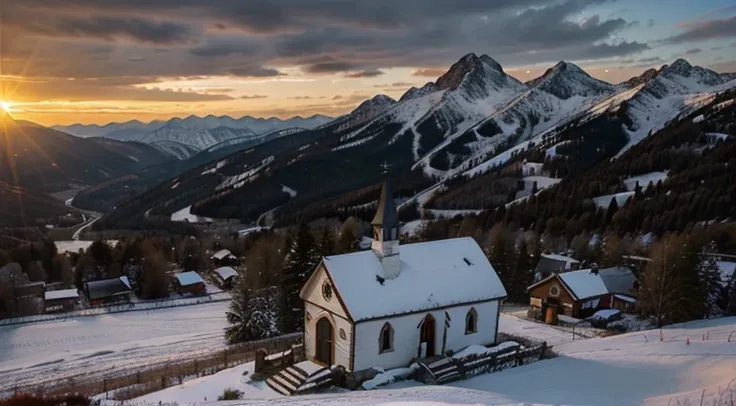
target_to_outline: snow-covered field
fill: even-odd
[[[729,388],[736,390],[736,341],[727,342],[729,334],[736,329],[736,318],[718,319],[693,323],[663,330],[663,341],[660,341],[659,329],[605,338],[577,339],[573,342],[570,333],[503,314],[500,320],[500,331],[547,341],[559,355],[555,358],[442,386],[426,386],[414,381],[397,382],[375,391],[345,392],[336,390],[331,393],[282,399],[266,386],[248,382],[252,364],[244,365],[139,398],[133,403],[177,402],[181,404],[212,401],[227,387],[243,390],[244,398],[237,405],[287,404],[299,406],[351,404],[355,406],[399,404],[434,405],[581,405],[642,405],[653,406],[699,404],[702,396],[706,406],[719,396],[730,396]]]
[[[191,213],[191,206],[188,206],[176,212],[171,215],[171,221],[178,222],[187,222],[192,223],[207,222],[211,222],[212,220],[211,218],[203,217],[198,216]]]
[[[696,322],[664,329],[662,342],[658,329],[605,338],[573,339],[570,332],[503,314],[499,320],[501,332],[547,341],[559,355],[555,358],[443,386],[425,386],[413,381],[397,382],[378,390],[346,393],[337,390],[332,393],[283,399],[263,385],[249,382],[253,364],[247,364],[139,398],[137,403],[177,402],[181,404],[211,402],[226,388],[231,387],[245,391],[245,398],[238,405],[280,404],[301,405],[332,405],[421,404],[444,405],[476,404],[485,405],[658,405],[699,404],[701,396],[705,397],[704,405],[730,387],[736,389],[736,338],[728,342],[729,335],[736,330],[736,317]],[[222,333],[227,302],[173,309],[97,316],[62,322],[51,322],[0,328],[0,391],[28,383],[111,369],[123,370],[200,355],[225,346]]]
[[[222,329],[226,326],[225,313],[229,302],[222,302],[167,309],[100,315],[52,322],[0,327],[0,392],[19,386],[48,381],[59,380],[79,374],[113,370],[124,371],[174,360],[190,359],[207,352],[219,350],[226,346]]]

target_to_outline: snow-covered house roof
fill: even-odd
[[[223,249],[219,251],[212,255],[212,259],[223,260],[221,259],[230,258],[235,258],[230,251],[226,249]]]
[[[185,272],[177,274],[175,276],[180,286],[188,286],[197,284],[205,282],[197,272],[189,271],[191,272]]]
[[[75,299],[79,298],[79,294],[77,289],[66,289],[62,290],[49,291],[45,292],[45,301],[55,300],[70,299]]]
[[[120,295],[130,294],[131,290],[129,283],[126,283],[127,278],[119,277],[121,278],[116,278],[86,282],[86,288],[90,299],[93,300],[105,298]]]
[[[579,263],[579,261],[573,258],[557,254],[541,254],[540,259],[535,269],[536,273],[545,276],[550,273],[565,270],[571,269],[574,265]]]
[[[341,255],[325,257],[323,261],[326,270],[353,321],[359,321],[432,309],[440,307],[505,298],[506,291],[497,274],[478,245],[472,238],[467,237],[404,245],[400,247],[400,272],[396,278],[383,280],[380,276],[383,272],[382,265],[374,251],[364,251]]]
[[[238,274],[239,275],[237,271],[231,267],[227,266],[223,267],[221,267],[214,270],[214,272],[220,276],[223,280],[226,280],[231,277],[238,277]]]
[[[576,271],[558,274],[559,277],[567,287],[570,292],[579,300],[605,295],[609,293],[603,280],[599,274],[593,273],[589,270],[579,270],[581,271]]]
[[[588,269],[554,274],[534,284],[527,289],[530,290],[548,281],[553,278],[558,278],[573,297],[577,300],[581,300],[598,297],[609,294],[614,294],[629,295],[630,291],[635,286],[636,278],[630,269],[623,267],[614,267],[595,271]]]

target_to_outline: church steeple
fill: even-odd
[[[385,176],[379,201],[377,211],[371,223],[375,230],[381,231],[384,240],[398,239],[398,227],[399,225],[397,209],[395,203],[390,177],[388,175],[389,165],[385,163],[382,166],[382,172]],[[395,229],[396,233],[392,234]]]
[[[384,180],[376,214],[371,222],[373,229],[373,237],[372,250],[378,257],[382,264],[383,272],[381,276],[385,279],[392,279],[398,276],[400,270],[399,247],[399,221],[390,178],[388,174],[390,167],[386,162],[381,167],[385,178]]]

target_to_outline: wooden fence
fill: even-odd
[[[176,360],[124,371],[115,370],[105,371],[89,376],[84,374],[60,381],[52,381],[41,384],[14,388],[14,393],[27,393],[48,396],[79,394],[90,396],[104,394],[109,398],[120,400],[127,400],[182,383],[186,379],[209,375],[239,365],[256,360],[256,350],[264,349],[269,353],[281,352],[292,349],[296,352],[303,351],[302,333],[288,335],[257,341],[248,342],[231,346],[194,359]]]
[[[545,341],[541,344],[528,348],[515,347],[489,354],[473,355],[459,359],[449,357],[443,358],[428,365],[419,363],[424,372],[420,374],[419,379],[427,383],[436,384],[443,384],[469,378],[477,375],[489,373],[534,362],[542,359],[546,356],[548,347]]]

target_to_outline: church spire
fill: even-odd
[[[398,228],[399,223],[397,209],[395,203],[391,182],[389,175],[390,164],[385,163],[381,165],[382,173],[385,177],[378,205],[377,211],[371,223],[375,228],[381,228],[384,235],[384,240],[391,240],[397,237],[390,237],[390,231]]]
[[[382,265],[382,277],[385,279],[392,279],[398,276],[400,270],[399,247],[398,234],[399,236],[399,223],[397,209],[395,202],[390,178],[388,174],[390,167],[386,162],[381,167],[385,178],[383,184],[380,198],[376,214],[371,223],[373,227],[373,235],[372,250],[378,257]]]

